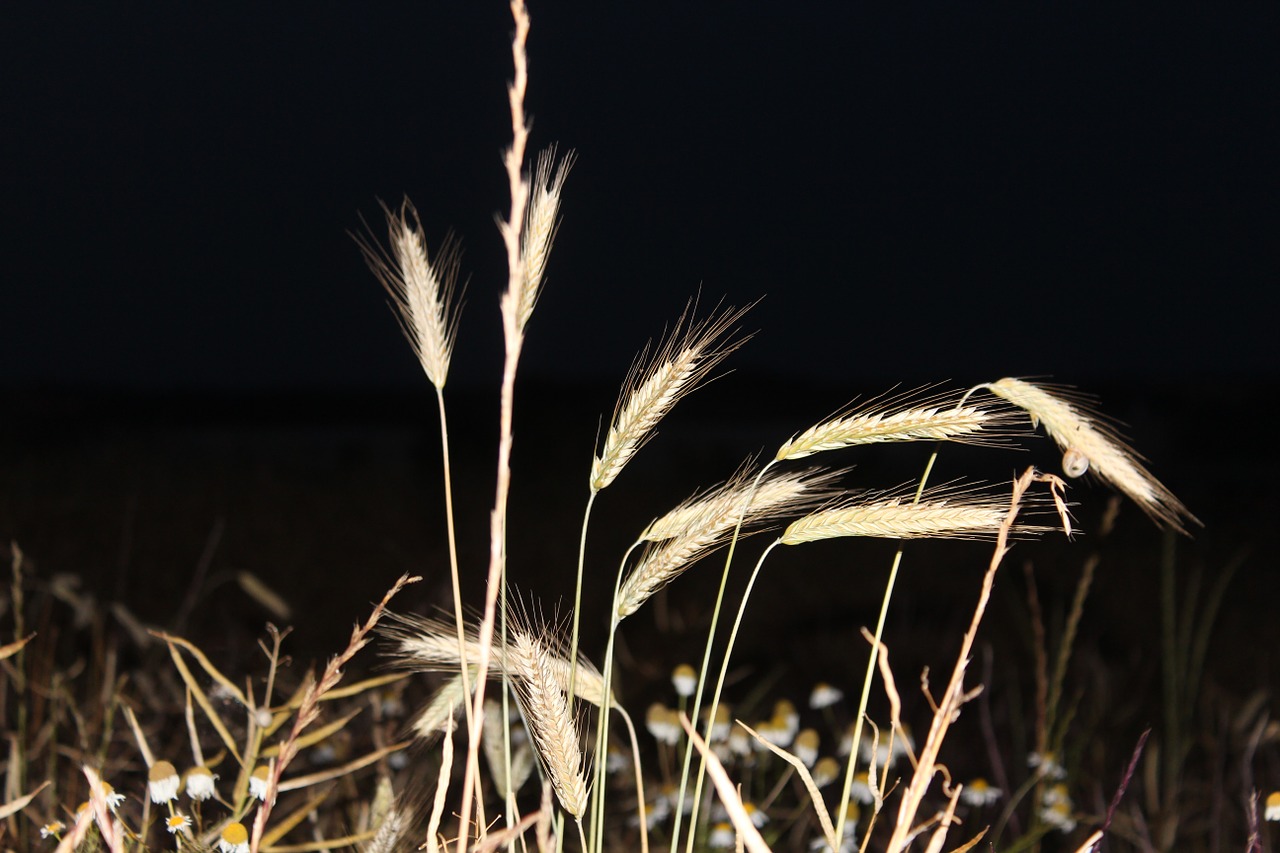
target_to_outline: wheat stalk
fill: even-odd
[[[458,270],[458,251],[456,243],[446,238],[432,263],[428,256],[424,234],[416,211],[409,200],[405,199],[398,214],[383,206],[389,234],[390,249],[385,249],[371,237],[355,236],[369,267],[390,295],[402,328],[429,380],[440,390],[445,385],[456,335],[460,307],[454,300]]]
[[[578,733],[567,698],[554,671],[550,653],[537,638],[523,630],[515,630],[508,656],[512,671],[519,676],[516,682],[518,697],[541,761],[545,768],[563,808],[579,820],[587,808],[587,785],[582,763],[582,753]]]
[[[1186,534],[1185,522],[1201,524],[1184,505],[1139,462],[1140,458],[1090,404],[1087,399],[1066,389],[1036,384],[1015,378],[1004,379],[980,386],[1028,413],[1034,425],[1041,425],[1064,452],[1064,471],[1076,477],[1087,469],[1131,498],[1156,522]]]
[[[617,618],[621,619],[633,613],[651,596],[698,560],[706,556],[729,539],[741,518],[744,526],[766,524],[783,516],[801,512],[832,497],[832,481],[844,472],[811,470],[768,475],[752,488],[752,478],[744,470],[723,486],[703,498],[676,508],[678,523],[662,524],[662,519],[649,527],[650,532],[657,525],[673,534],[645,552],[638,564],[623,582],[617,597],[616,608]]]
[[[694,321],[691,316],[696,306],[690,305],[679,319],[672,331],[650,360],[646,346],[629,372],[601,452],[593,460],[590,483],[593,494],[609,486],[641,446],[652,436],[654,428],[682,397],[694,390],[723,359],[744,342],[746,338],[720,341],[747,310],[728,308],[701,321]]]
[[[872,400],[862,408],[841,414],[816,425],[790,439],[779,448],[775,456],[778,461],[801,458],[818,452],[875,443],[928,440],[944,440],[983,445],[997,444],[1010,434],[1011,413],[988,407],[959,404],[960,397],[951,394],[915,399],[915,391],[891,398]]]

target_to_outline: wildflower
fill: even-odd
[[[707,842],[708,846],[714,849],[730,849],[735,847],[736,841],[736,833],[732,825],[727,822],[722,822],[714,825],[709,836]]]
[[[840,766],[836,759],[828,756],[819,760],[814,767],[811,775],[815,785],[820,788],[830,784],[840,777]]]
[[[1000,789],[990,785],[983,777],[976,777],[961,791],[961,799],[967,804],[979,807],[993,804],[999,800],[1003,794]]]
[[[651,735],[660,743],[672,745],[678,743],[681,732],[677,714],[660,703],[654,703],[649,708],[646,714],[646,727]]]
[[[870,804],[874,801],[875,797],[871,784],[871,780],[867,771],[861,771],[855,774],[850,790],[850,794],[853,802],[858,802],[866,804]]]
[[[884,730],[880,732],[878,739],[874,736],[864,736],[859,749],[859,754],[862,761],[869,764],[874,760],[876,766],[881,767],[891,765],[899,751],[896,747],[896,739],[891,730]]]
[[[696,688],[697,674],[690,664],[681,664],[674,669],[671,676],[673,685],[679,697],[686,698],[692,696]]]
[[[818,732],[810,727],[797,734],[793,742],[792,748],[795,755],[807,768],[812,768],[817,760],[820,740]]]
[[[784,748],[790,743],[791,736],[785,725],[776,719],[758,723],[756,727],[756,732],[762,740],[772,745]],[[756,741],[754,745],[757,751],[764,751],[765,747]]]
[[[1280,821],[1280,791],[1274,791],[1266,798],[1265,815],[1266,821]]]
[[[249,788],[251,795],[255,797],[261,801],[265,801],[270,773],[270,769],[268,765],[259,765],[253,772],[249,782]]]
[[[166,825],[167,831],[171,834],[176,834],[183,832],[191,826],[191,818],[178,812],[166,819]]]
[[[180,780],[175,767],[172,763],[166,760],[155,761],[149,772],[148,790],[152,803],[161,804],[169,802],[177,798]]]
[[[840,701],[843,697],[842,691],[826,682],[815,684],[810,694],[809,703],[810,708],[816,710],[828,707]]]
[[[66,827],[65,823],[59,820],[54,820],[41,827],[40,832],[42,840],[51,837],[61,841],[61,833],[65,831]]]
[[[248,833],[244,825],[238,822],[231,822],[222,831],[219,839],[218,846],[220,853],[249,853]]]
[[[114,788],[108,783],[103,780],[102,787],[105,798],[110,808],[114,810],[126,799],[125,795],[115,792]]]
[[[679,785],[675,784],[668,784],[663,787],[662,792],[662,796],[667,802],[668,809],[673,809],[677,804],[679,797]],[[681,810],[682,815],[691,813],[693,807],[694,797],[692,786],[686,788]]]
[[[647,828],[653,830],[671,816],[670,801],[664,796],[660,796],[652,800],[646,800],[645,807],[645,816]],[[628,821],[629,825],[638,826],[639,820],[637,815],[633,815]]]
[[[727,740],[732,727],[732,720],[729,706],[721,703],[717,707],[714,720],[709,729],[707,740],[710,742]],[[709,708],[708,713],[704,715],[704,724],[709,718]]]
[[[730,732],[728,740],[728,745],[731,755],[745,756],[751,753],[754,739],[750,738],[746,731],[739,726],[735,726]]]
[[[1058,761],[1057,754],[1051,750],[1042,754],[1034,752],[1029,755],[1027,761],[1028,767],[1039,770],[1040,774],[1051,780],[1060,780],[1066,777],[1066,770]]]
[[[1067,834],[1076,828],[1076,822],[1073,816],[1073,806],[1066,785],[1062,784],[1056,784],[1046,790],[1042,796],[1039,817],[1045,823]]]
[[[757,829],[762,828],[769,820],[768,815],[752,803],[748,802],[742,802],[744,811],[751,822]]]
[[[612,774],[620,772],[630,767],[630,759],[627,753],[611,744],[607,750],[606,759],[606,772]]]
[[[207,766],[197,766],[187,771],[186,786],[186,794],[191,800],[204,801],[216,796],[216,792],[214,783],[217,778]]]
[[[799,716],[794,704],[786,699],[782,699],[775,703],[773,721],[788,730],[788,742],[799,729]]]

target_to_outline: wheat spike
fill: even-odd
[[[533,312],[540,294],[548,258],[559,227],[559,211],[563,186],[574,159],[572,152],[555,165],[555,148],[550,148],[540,153],[535,167],[532,191],[521,242],[521,255],[524,265],[524,273],[517,314],[518,327],[523,330]]]
[[[1087,469],[1131,498],[1157,523],[1187,534],[1185,523],[1202,524],[1178,499],[1141,464],[1140,459],[1111,425],[1092,407],[1087,399],[1066,389],[1040,385],[1014,378],[1005,378],[996,382],[980,386],[1028,413],[1033,424],[1039,424],[1064,452],[1068,473],[1078,475]]]
[[[672,524],[670,537],[648,549],[624,582],[618,594],[617,611],[619,619],[631,615],[656,592],[697,561],[728,540],[741,517],[744,529],[765,525],[781,517],[801,512],[832,497],[832,482],[844,472],[810,469],[805,471],[766,475],[752,492],[753,477],[742,471],[722,487],[703,498],[675,509],[680,524]]]
[[[893,398],[872,400],[862,408],[839,415],[816,425],[785,442],[778,450],[775,457],[778,461],[801,458],[818,452],[875,443],[928,440],[946,440],[974,444],[997,444],[1009,434],[1010,413],[980,406],[958,405],[959,397],[955,395],[941,395],[913,400],[916,395],[911,392]]]
[[[456,629],[453,624],[434,619],[392,613],[389,626],[382,631],[396,642],[396,652],[406,665],[430,671],[457,672],[460,666]],[[577,698],[599,708],[603,704],[605,692],[604,680],[598,669],[583,656],[579,656],[574,691]],[[562,689],[568,690],[570,678],[570,667],[562,648],[550,649],[549,669],[560,681]],[[466,655],[469,662],[478,661],[480,650],[476,629],[469,626],[466,647]],[[491,656],[494,663],[489,672],[490,678],[501,678],[503,656],[501,647],[495,644]]]
[[[834,507],[816,512],[799,519],[788,526],[781,538],[782,544],[793,545],[834,538],[855,536],[897,539],[930,538],[989,538],[996,534],[1008,508],[997,498],[971,498],[968,502],[960,503],[945,499],[912,503],[909,498],[897,497]]]
[[[419,738],[430,739],[443,732],[449,720],[455,716],[465,698],[465,692],[462,676],[458,674],[450,679],[441,686],[428,704],[418,716],[412,725],[413,732]],[[470,670],[470,683],[474,684],[476,672],[474,666]]]
[[[601,452],[593,461],[590,480],[591,491],[598,492],[611,484],[640,447],[652,436],[654,428],[681,398],[695,389],[724,358],[744,342],[746,338],[720,341],[748,309],[727,309],[702,321],[694,321],[691,316],[695,306],[690,305],[650,360],[647,346],[629,371]]]
[[[406,198],[398,214],[383,206],[388,226],[390,250],[384,249],[375,240],[357,235],[356,239],[370,268],[387,291],[396,309],[401,326],[429,380],[439,389],[445,385],[457,330],[459,307],[454,300],[458,267],[458,251],[455,242],[446,238],[433,262],[429,260],[423,231],[416,210]]]
[[[518,696],[536,748],[563,808],[576,818],[581,818],[587,807],[587,787],[578,732],[565,694],[553,672],[549,653],[537,638],[520,629],[514,633],[509,654],[512,671],[519,676],[516,682]]]

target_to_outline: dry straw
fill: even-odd
[[[812,427],[789,440],[780,447],[775,456],[777,461],[801,458],[819,452],[866,444],[926,440],[946,440],[979,445],[998,444],[1010,434],[1011,412],[977,405],[959,405],[959,396],[951,394],[921,398],[916,391],[897,396],[873,399],[860,408],[836,416]]]
[[[592,492],[598,492],[611,484],[635,453],[653,434],[654,428],[682,397],[694,390],[723,359],[744,342],[746,338],[723,340],[747,309],[728,308],[701,321],[693,321],[692,316],[696,306],[692,304],[679,319],[673,329],[650,359],[647,346],[630,370],[601,451],[593,460],[590,482]]]
[[[616,612],[619,619],[632,614],[650,597],[698,560],[706,556],[729,539],[741,519],[744,528],[765,525],[782,517],[801,513],[832,498],[833,482],[844,472],[811,469],[780,474],[769,473],[756,485],[744,470],[723,486],[701,498],[681,505],[646,529],[646,539],[662,538],[648,549],[623,583],[618,594]]]
[[[1037,384],[1014,378],[1004,379],[980,386],[1028,413],[1034,425],[1041,425],[1064,452],[1064,466],[1068,474],[1082,474],[1086,468],[1130,497],[1155,521],[1185,534],[1187,522],[1201,524],[1184,505],[1140,463],[1138,454],[1128,447],[1117,431],[1096,412],[1088,399],[1067,389]]]
[[[517,675],[517,694],[541,761],[564,810],[580,820],[587,808],[587,786],[578,731],[567,698],[556,675],[551,653],[544,644],[531,634],[518,629],[514,634],[508,656],[513,674]]]
[[[449,239],[444,242],[433,261],[429,259],[423,232],[416,210],[406,198],[397,214],[384,206],[389,236],[390,249],[385,249],[372,238],[354,235],[370,268],[389,294],[397,311],[402,328],[430,381],[438,388],[444,388],[456,335],[459,308],[454,299],[458,269],[457,245]]]

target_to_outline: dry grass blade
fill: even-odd
[[[1100,479],[1112,485],[1131,498],[1156,522],[1186,534],[1186,523],[1201,524],[1178,499],[1141,464],[1139,456],[1129,447],[1118,433],[1093,407],[1088,399],[1067,389],[1041,385],[1014,378],[1005,378],[996,382],[980,386],[1027,412],[1064,451],[1064,467],[1068,474],[1077,475],[1084,473],[1085,464]]]
[[[563,808],[579,820],[587,808],[587,784],[583,768],[583,756],[578,733],[566,696],[558,680],[551,671],[549,653],[539,640],[521,629],[514,633],[509,655],[513,672],[518,675],[517,694],[541,761]]]
[[[617,614],[620,619],[632,614],[656,592],[696,562],[726,542],[741,518],[744,527],[766,525],[777,519],[804,511],[831,498],[833,483],[843,472],[809,469],[803,471],[778,474],[771,472],[753,488],[751,476],[741,472],[723,488],[692,504],[694,511],[677,525],[667,525],[674,535],[646,551],[620,588],[617,603]],[[678,507],[675,512],[684,516],[688,507]]]
[[[692,315],[697,305],[690,305],[650,359],[647,346],[630,370],[600,454],[594,458],[590,481],[592,491],[599,491],[610,485],[641,446],[651,437],[656,426],[681,398],[695,389],[720,362],[744,342],[746,338],[724,339],[748,309],[728,308],[701,321],[694,321]]]
[[[764,747],[788,763],[796,770],[809,796],[829,847],[833,851],[838,848],[835,838],[835,830],[826,807],[825,802],[808,768],[800,758],[768,741],[740,720],[734,721]]]
[[[244,763],[236,743],[230,732],[215,709],[211,701],[187,666],[175,644],[176,638],[166,638],[171,657],[185,685],[205,714],[232,756],[240,765]],[[248,706],[241,697],[241,705]]]
[[[819,452],[867,444],[927,440],[943,440],[982,445],[998,444],[1011,433],[1012,413],[989,407],[959,404],[959,395],[951,394],[922,397],[917,391],[892,397],[873,399],[862,407],[834,417],[816,425],[785,442],[774,455],[777,461],[800,458]]]
[[[457,329],[459,308],[454,299],[458,269],[458,251],[455,243],[446,238],[433,262],[428,257],[424,235],[416,210],[406,198],[397,214],[383,205],[388,227],[390,249],[385,249],[371,237],[353,235],[372,271],[387,291],[396,309],[401,326],[429,380],[439,389],[445,385]]]
[[[555,151],[553,147],[540,154],[535,168],[531,195],[521,245],[521,254],[524,264],[524,278],[517,311],[518,327],[523,330],[530,317],[540,294],[548,258],[559,227],[559,211],[563,186],[573,162],[572,152],[555,165]]]
[[[35,789],[28,794],[9,801],[0,807],[0,820],[6,819],[10,816],[25,808],[38,794],[52,783],[46,780]]]
[[[896,539],[935,538],[988,539],[996,535],[1007,512],[1007,504],[1000,497],[944,489],[926,493],[917,504],[905,496],[882,497],[882,493],[874,493],[808,515],[790,524],[781,537],[782,544],[793,545],[841,537],[871,537]],[[1021,526],[1017,530],[1023,534],[1043,532],[1049,528]]]

